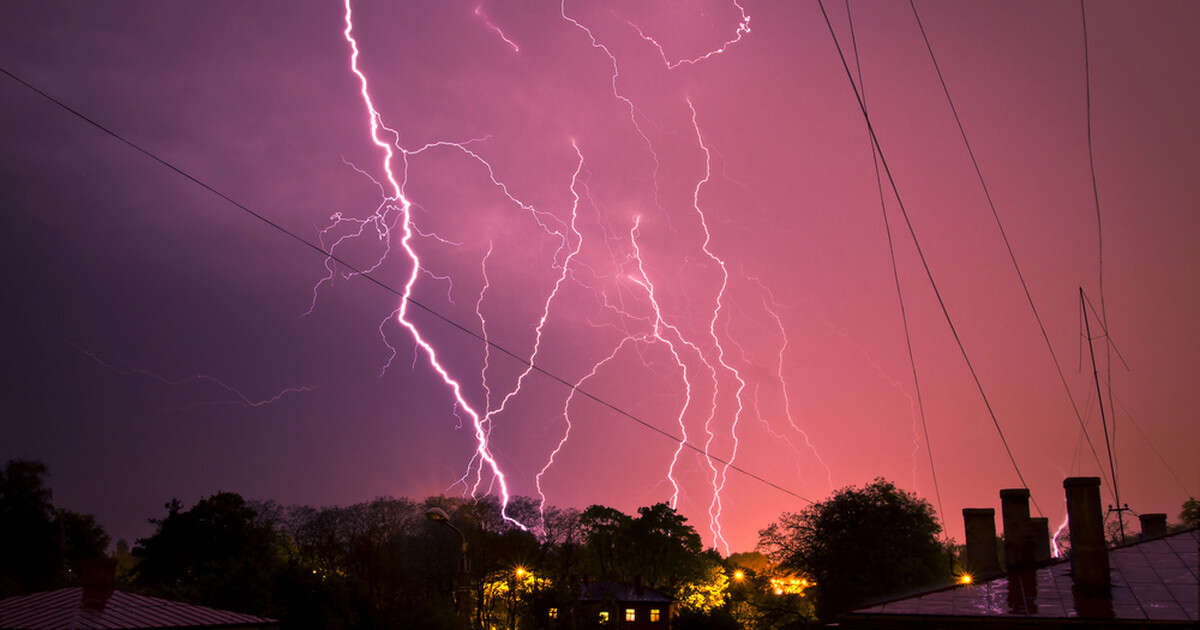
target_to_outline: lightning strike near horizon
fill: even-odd
[[[780,387],[784,404],[784,416],[792,430],[800,435],[805,445],[811,452],[826,473],[827,482],[830,490],[834,488],[831,470],[812,443],[808,435],[796,422],[792,413],[791,402],[787,381],[783,374],[784,366],[784,358],[790,343],[786,328],[778,312],[778,305],[772,291],[756,277],[749,279],[759,286],[764,293],[763,306],[775,323],[781,338],[781,342],[777,356],[775,375]],[[796,450],[790,439],[785,437],[786,441]]]
[[[516,400],[542,391],[527,378],[541,365],[548,328],[572,324],[554,314],[560,309],[585,307],[599,309],[597,322],[589,314],[583,334],[608,328],[619,333],[578,377],[556,416],[563,428],[531,480],[542,515],[548,498],[545,482],[562,458],[576,423],[577,388],[634,353],[645,369],[658,372],[646,352],[655,346],[664,349],[681,398],[671,412],[680,435],[665,464],[669,506],[677,509],[686,493],[680,467],[685,447],[697,450],[711,494],[706,496],[709,535],[714,546],[730,552],[722,521],[729,470],[737,460],[748,381],[727,355],[726,343],[736,344],[747,365],[754,365],[728,329],[734,314],[727,310],[731,278],[726,260],[714,251],[708,218],[701,200],[713,176],[712,152],[705,140],[692,99],[683,99],[704,169],[689,185],[689,201],[677,209],[688,213],[688,250],[699,252],[668,260],[670,267],[651,268],[644,257],[646,223],[636,207],[615,222],[631,221],[631,228],[612,228],[613,217],[594,198],[580,145],[574,138],[568,143],[576,158],[566,187],[571,201],[561,212],[552,212],[518,196],[476,145],[492,140],[491,134],[462,141],[434,140],[410,148],[401,143],[401,132],[385,123],[359,62],[359,42],[355,37],[351,0],[345,0],[345,37],[350,49],[349,66],[358,83],[372,143],[381,154],[380,177],[342,158],[344,164],[371,182],[380,194],[374,210],[362,218],[336,211],[317,236],[330,255],[325,261],[325,275],[314,285],[310,314],[324,285],[380,270],[392,254],[402,252],[407,268],[401,302],[377,327],[388,354],[379,374],[386,374],[398,351],[388,332],[391,321],[403,328],[413,344],[413,369],[422,357],[447,389],[452,401],[450,414],[471,431],[475,445],[462,476],[450,486],[461,486],[464,496],[498,491],[503,519],[517,527],[542,531],[542,523],[520,523],[506,512],[516,482],[501,467],[491,437]],[[541,238],[554,245],[544,267],[553,271],[553,282],[538,296],[538,308],[527,327],[531,340],[514,379],[499,387],[496,379],[509,378],[494,369],[489,305],[499,287],[491,269],[498,246],[490,237],[479,264],[481,285],[472,309],[483,341],[476,393],[440,358],[452,349],[439,347],[409,315],[408,307],[420,277],[447,284],[446,303],[453,306],[457,271],[442,272],[443,264],[421,256],[413,239],[454,251],[476,251],[460,231],[471,226],[456,223],[453,234],[419,226],[413,210],[424,212],[421,221],[437,222],[437,214],[413,201],[407,192],[411,163],[435,151],[465,159],[462,174],[478,171],[503,200],[532,222]],[[620,90],[621,73],[615,52],[588,27],[568,14],[564,0],[558,14],[569,25],[583,32],[610,62],[609,86],[650,157],[648,198],[665,220],[653,238],[680,238],[658,180],[663,161],[641,123],[642,115],[632,99]],[[674,284],[672,267],[703,283],[706,304],[668,310],[660,295],[660,285]],[[367,267],[360,272],[339,272],[333,252],[363,238],[372,243]],[[733,38],[700,58],[671,62],[664,57],[666,71],[720,54],[749,32],[749,15],[735,2],[742,16]],[[596,213],[588,215],[586,230],[599,229],[599,238],[586,237],[580,209],[584,199]],[[480,4],[474,14],[517,51],[517,46],[489,21]],[[792,418],[781,367],[777,372],[785,391],[785,417],[816,453]],[[788,344],[779,315],[772,312],[784,338],[778,361]],[[699,307],[703,325],[686,316]],[[698,447],[689,441],[697,433],[705,436]],[[710,272],[692,273],[697,264]]]
[[[654,315],[653,337],[667,346],[682,374],[684,385],[684,402],[676,419],[681,436],[672,457],[667,476],[673,490],[670,502],[672,509],[678,506],[680,488],[674,474],[680,456],[688,441],[688,436],[685,417],[691,404],[692,387],[687,366],[683,361],[675,344],[663,334],[664,329],[670,332],[695,353],[699,361],[708,368],[712,382],[714,400],[718,391],[715,368],[705,360],[703,351],[698,345],[684,337],[683,333],[675,326],[668,323],[664,320],[661,307],[657,299],[654,284],[645,270],[637,237],[641,219],[638,215],[630,232],[630,239],[640,278],[630,278],[636,283],[644,287]]]
[[[489,408],[481,421],[490,432],[492,420],[496,415],[503,413],[509,401],[520,394],[525,380],[534,369],[540,352],[543,332],[550,315],[551,306],[557,297],[562,286],[568,278],[572,260],[578,255],[583,246],[583,238],[577,227],[578,209],[580,198],[576,185],[584,164],[584,156],[573,138],[570,143],[578,158],[577,166],[571,177],[570,188],[573,198],[569,228],[574,237],[575,244],[566,255],[559,268],[560,272],[552,289],[543,302],[541,315],[536,326],[533,347],[525,368],[518,377],[514,385],[495,408]],[[478,490],[478,480],[471,493]],[[568,247],[568,241],[564,241],[563,247]]]
[[[708,327],[711,338],[716,349],[718,363],[739,383],[735,395],[737,408],[730,426],[730,433],[733,444],[731,452],[720,474],[720,480],[718,484],[715,467],[713,481],[715,488],[709,510],[715,542],[723,544],[729,553],[729,546],[723,535],[721,524],[722,505],[721,494],[726,484],[729,467],[735,462],[739,443],[737,429],[744,407],[743,393],[747,384],[739,371],[727,362],[725,350],[716,329],[717,322],[721,315],[729,279],[726,261],[710,250],[711,236],[707,219],[700,205],[701,190],[711,177],[711,156],[698,123],[696,110],[689,97],[686,101],[691,114],[691,121],[696,135],[696,139],[703,152],[705,161],[704,177],[696,183],[692,198],[692,205],[704,234],[704,239],[701,248],[705,255],[719,266],[722,275],[720,287],[714,298],[712,314]],[[707,454],[715,437],[707,422],[705,428],[708,438],[704,448]]]
[[[398,136],[397,132],[385,126],[373,102],[365,75],[358,66],[359,50],[358,43],[353,34],[353,26],[351,0],[345,0],[345,29],[343,33],[351,49],[350,69],[360,82],[360,94],[368,114],[371,142],[384,152],[382,167],[388,181],[387,200],[399,204],[403,234],[400,243],[411,264],[396,316],[397,321],[408,330],[416,344],[424,351],[430,366],[440,377],[444,384],[450,388],[458,408],[464,411],[471,419],[477,443],[476,453],[488,466],[501,491],[501,517],[525,531],[526,526],[508,515],[506,509],[510,497],[506,478],[499,464],[491,453],[480,415],[466,399],[459,381],[452,377],[439,360],[436,349],[424,337],[418,327],[407,318],[407,311],[414,287],[420,274],[421,261],[411,243],[414,233],[411,223],[411,205],[394,173],[392,163],[395,154],[392,143],[380,138],[380,129],[384,130],[394,138]]]
[[[575,382],[564,402],[561,413],[564,425],[563,434],[549,455],[546,462],[535,476],[535,485],[539,498],[538,508],[540,517],[544,524],[544,513],[546,501],[545,491],[542,485],[543,478],[554,464],[556,458],[568,442],[573,425],[570,416],[570,407],[575,398],[576,394],[586,381],[595,376],[603,366],[614,360],[623,348],[630,342],[645,342],[646,338],[642,337],[626,336],[616,346],[611,353],[594,364],[589,372]]]
[[[1062,557],[1063,551],[1058,545],[1058,541],[1063,532],[1069,526],[1069,514],[1065,513],[1062,521],[1051,536],[1050,539],[1051,554],[1053,558],[1058,558]]]

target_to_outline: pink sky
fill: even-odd
[[[694,342],[719,375],[711,452],[811,500],[882,475],[937,504],[908,359],[865,125],[816,3],[744,1],[751,30],[719,54],[671,69],[636,29],[654,38],[669,61],[697,58],[736,38],[740,12],[730,1],[566,3],[355,2],[355,38],[382,119],[413,149],[434,141],[486,138],[469,146],[516,198],[565,225],[574,206],[581,243],[552,302],[536,364],[573,383],[631,335],[652,333],[645,278],[654,284],[664,320]],[[360,278],[312,287],[326,274],[321,258],[4,79],[5,280],[21,303],[6,314],[14,339],[3,457],[43,458],[52,469],[57,502],[95,514],[116,536],[147,533],[144,521],[173,495],[187,502],[219,490],[307,504],[345,504],[381,495],[456,494],[474,448],[473,432],[457,428],[451,397],[394,320],[381,326],[397,299]],[[0,64],[286,227],[314,241],[333,216],[368,218],[380,202],[381,159],[350,66],[340,3],[10,4],[0,10]],[[1115,448],[1122,499],[1138,512],[1166,511],[1172,517],[1200,484],[1193,391],[1200,272],[1193,148],[1200,100],[1192,2],[1087,2],[1097,186],[1104,234],[1104,291],[1112,336],[1131,369],[1114,368]],[[1007,254],[906,2],[850,2],[870,113],[927,260],[1021,470],[1044,514],[1056,525],[1064,513],[1061,480],[1098,472]],[[1015,254],[1100,454],[1105,455],[1085,345],[1081,370],[1079,286],[1099,303],[1097,222],[1087,155],[1083,45],[1078,2],[916,3]],[[431,275],[421,275],[414,298],[526,358],[567,251],[495,186],[476,160],[451,146],[411,156],[407,191],[419,236],[413,244]],[[994,427],[944,320],[891,194],[886,196],[933,454],[950,536],[961,538],[961,507],[998,507],[998,490],[1019,485]],[[543,479],[547,501],[581,507],[600,502],[629,512],[675,494],[667,475],[677,444],[593,402],[575,398],[570,438]],[[534,372],[493,425],[491,448],[516,494],[528,494],[563,430],[567,388]],[[583,388],[675,435],[684,398],[683,374],[663,343],[630,343]],[[806,504],[730,470],[721,505],[728,550],[748,550],[779,512]],[[476,407],[484,405],[479,341],[418,312],[412,316]],[[713,545],[711,467],[686,451],[677,462],[678,507]],[[267,406],[213,405],[230,397],[211,382],[168,383],[103,367],[74,348],[80,346],[120,368],[147,369],[171,381],[202,373],[266,400],[286,387],[308,386]],[[682,421],[699,446],[714,388],[699,358],[681,349],[695,399]],[[377,262],[386,243],[372,232],[336,250],[358,266]],[[395,242],[374,275],[399,288],[412,267]],[[509,391],[524,366],[491,353],[493,396]],[[708,248],[729,270],[714,340],[709,327],[724,275],[705,251],[697,199],[711,236]],[[843,47],[850,47],[845,3],[826,1]],[[737,377],[746,382],[733,452]],[[638,216],[642,279],[629,236]]]

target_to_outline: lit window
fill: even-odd
[[[548,618],[552,620],[558,618],[558,609],[554,607],[550,607],[548,611]]]
[[[625,608],[625,622],[632,622],[636,621],[636,613],[634,608]]]
[[[610,616],[608,611],[600,611],[598,616],[600,624],[608,624]]]
[[[652,608],[650,611],[650,615],[649,622],[659,622],[661,617],[660,609]]]

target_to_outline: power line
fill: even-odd
[[[0,65],[1,73],[83,121],[213,194],[270,227],[314,251],[344,266],[358,276],[362,276],[375,285],[401,298],[452,327],[485,343],[492,348],[571,390],[656,433],[750,478],[810,504],[814,501],[727,460],[708,453],[703,449],[578,386],[522,357],[447,316],[411,297],[404,298],[403,293],[327,250],[289,230],[271,219],[241,203],[179,167],[70,106]]]
[[[909,0],[910,6],[942,88],[989,207],[996,223],[1012,264],[1049,352],[1059,377],[1084,436],[1102,475],[1103,467],[1094,444],[1091,439],[1060,362],[1054,349],[1043,321],[1032,297],[1030,289],[1016,258],[1015,254],[992,197],[956,106],[952,98],[942,71],[933,50],[926,30],[913,0]]]
[[[861,95],[855,83],[846,58],[822,0],[816,0],[828,29],[867,126],[873,144],[878,152],[881,163],[886,174],[927,277],[952,334],[979,392],[988,413],[998,433],[1005,451],[1019,479],[1025,488],[1029,487],[1021,472],[976,371],[968,355],[932,273],[931,268],[921,247],[913,225],[899,193],[897,184],[889,166]],[[1036,500],[1032,500],[1040,515],[1042,511]]]
[[[871,141],[870,146],[881,211],[887,239],[890,259],[903,327],[908,357],[912,371],[915,393],[929,460],[930,469],[939,511],[944,521],[946,517],[940,492],[922,396],[911,338],[909,324],[898,271],[893,237],[888,218],[886,204],[875,144]],[[860,88],[865,102],[865,86],[850,4],[850,0],[845,0],[845,5]]]
[[[1138,424],[1135,418],[1123,402],[1117,399],[1118,404],[1124,412],[1146,444],[1157,457],[1179,486],[1188,497],[1197,496],[1188,489],[1175,469],[1171,466],[1149,438],[1149,437]]]
[[[1101,312],[1099,318],[1107,333],[1108,321],[1104,285],[1103,235],[1101,211],[1095,167],[1091,104],[1090,65],[1086,12],[1084,0],[1080,1],[1085,83],[1085,108],[1089,165],[1096,214],[1097,234],[1098,275]],[[1114,420],[1112,432],[1114,436],[1116,431],[1115,416],[1115,407],[1112,390],[1112,344],[1106,340],[1106,380],[1109,396],[1109,408]],[[1113,479],[1114,488],[1117,482]]]

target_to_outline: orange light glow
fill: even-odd
[[[969,574],[964,573],[959,577],[958,582],[959,584],[968,585],[973,583],[973,577]]]

